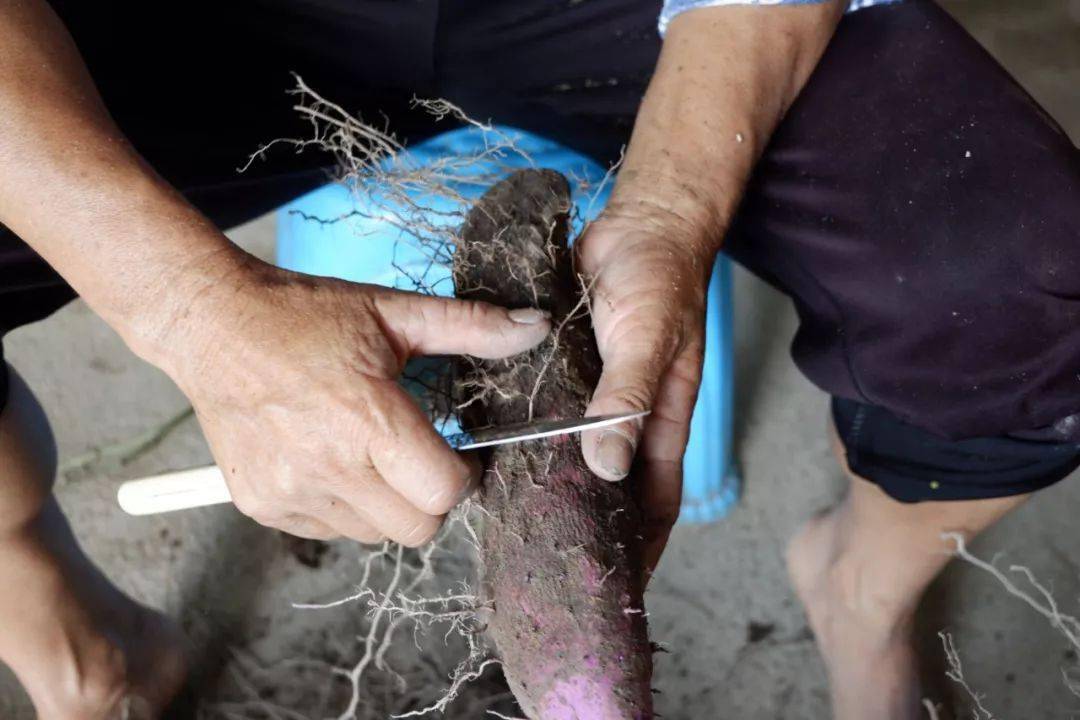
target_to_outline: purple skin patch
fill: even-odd
[[[556,682],[554,686],[544,697],[542,704],[542,720],[625,720],[616,702],[614,693],[615,681],[604,678],[589,678],[580,675]]]

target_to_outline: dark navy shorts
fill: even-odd
[[[835,399],[835,416],[853,469],[900,500],[980,498],[1025,493],[1061,479],[1075,467],[1080,424],[1080,154],[1065,133],[955,21],[929,0],[909,0],[848,14],[818,67],[777,131],[754,174],[725,246],[732,257],[791,297],[801,321],[791,352],[801,371]],[[619,157],[661,46],[655,26],[661,0],[248,0],[147,3],[140,0],[52,1],[71,31],[114,118],[149,162],[222,228],[253,218],[326,181],[327,156],[278,152],[238,175],[248,155],[268,140],[306,134],[286,94],[294,71],[321,94],[370,119],[385,121],[408,143],[448,129],[409,107],[412,96],[448,98],[470,114],[546,135],[607,163]],[[67,284],[21,240],[0,228],[0,333],[44,317],[75,296]]]
[[[902,502],[917,502],[927,500],[966,500],[1026,494],[1050,485],[1072,473],[1080,464],[1080,444],[1058,442],[1037,437],[999,437],[948,439],[904,422],[883,408],[851,400],[833,397],[832,412],[838,435],[845,450],[847,463],[852,472],[877,484],[890,496]]]

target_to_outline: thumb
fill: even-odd
[[[631,350],[619,353],[605,361],[603,372],[593,397],[586,411],[586,416],[614,414],[651,410],[660,385],[660,381],[667,364],[654,353],[646,353],[643,348],[638,351]],[[613,426],[582,433],[582,445],[584,457],[591,470],[603,479],[611,481],[621,480],[628,476],[646,418],[640,418]]]
[[[465,354],[488,359],[502,358],[529,350],[544,340],[551,331],[550,315],[545,311],[533,308],[508,309],[485,302],[453,299],[398,291],[389,291],[376,297],[376,309],[388,329],[404,342],[410,355]]]

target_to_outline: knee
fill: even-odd
[[[38,516],[50,494],[56,470],[56,446],[45,413],[21,377],[9,367],[9,395],[4,409],[0,416],[0,509],[0,532],[23,526]]]

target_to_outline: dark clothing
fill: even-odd
[[[940,474],[972,497],[1023,492],[1062,478],[1073,466],[1056,462],[1080,442],[1080,337],[1080,155],[1064,133],[985,51],[947,15],[928,0],[910,0],[848,14],[803,93],[780,126],[757,169],[725,247],[733,257],[792,297],[802,322],[792,350],[799,367],[822,389],[890,422],[879,427],[915,429],[935,442],[893,444],[887,453],[913,453],[876,478],[880,464],[855,463],[890,492],[897,472],[929,484]],[[223,227],[257,216],[325,180],[326,156],[278,151],[241,176],[234,171],[261,142],[305,133],[285,94],[293,70],[320,93],[371,120],[381,116],[406,140],[418,140],[443,130],[422,112],[407,109],[411,96],[446,97],[474,116],[533,130],[610,163],[626,141],[660,46],[655,26],[660,0],[446,0],[246,0],[168,4],[55,0],[117,121],[149,162]],[[0,332],[45,316],[72,296],[62,281],[16,237],[0,233]],[[999,438],[999,465],[972,465],[966,474],[941,461],[943,447],[970,454],[970,438]],[[1030,460],[1033,447],[1048,449],[1044,460]],[[919,499],[903,488],[897,499]],[[981,467],[994,479],[979,480]]]
[[[834,396],[831,410],[838,434],[845,449],[848,466],[858,476],[870,479],[893,498],[902,502],[917,502],[927,500],[968,500],[1026,494],[1055,483],[1073,472],[1080,464],[1080,445],[1027,438],[1005,436],[949,440],[907,423],[883,408]]]
[[[1058,440],[1080,440],[1072,424],[1060,421],[1080,410],[1080,154],[1066,135],[982,48],[938,8],[922,1],[866,9],[846,17],[814,76],[776,133],[757,172],[727,246],[730,254],[792,295],[802,320],[792,354],[808,378],[835,395],[882,407],[907,422],[948,438],[992,436],[1059,425]]]
[[[402,140],[417,141],[453,127],[409,106],[413,97],[444,97],[464,106],[473,117],[496,120],[546,134],[606,162],[619,158],[660,47],[655,27],[661,0],[593,0],[579,4],[533,0],[505,3],[489,0],[246,0],[149,3],[140,0],[51,0],[73,36],[114,119],[149,163],[223,229],[250,220],[328,181],[329,155],[278,149],[241,174],[237,171],[261,145],[277,137],[306,137],[311,129],[292,108],[293,72],[323,96],[376,124],[386,123]],[[0,334],[48,315],[75,296],[63,280],[27,246],[0,225]]]

